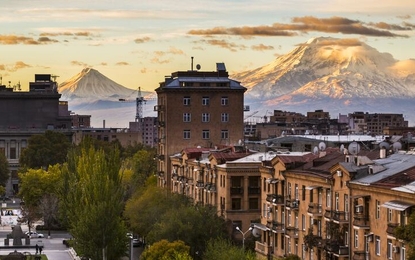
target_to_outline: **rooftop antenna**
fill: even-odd
[[[52,78],[54,82],[56,82],[56,78],[60,76],[56,75],[51,75],[51,79]]]
[[[0,73],[0,85],[2,85],[2,75]]]
[[[193,71],[193,61],[194,57],[192,55],[191,60],[191,71]]]

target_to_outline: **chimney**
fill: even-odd
[[[103,120],[103,128],[105,128],[105,120]]]

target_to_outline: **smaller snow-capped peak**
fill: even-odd
[[[124,98],[128,97],[132,94],[134,90],[125,87],[113,81],[96,70],[92,68],[84,68],[82,71],[68,80],[60,84],[58,88],[58,92],[61,93],[63,98],[70,100],[77,98],[101,100],[116,100],[120,98]]]

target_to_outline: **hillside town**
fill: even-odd
[[[62,100],[51,74],[36,74],[27,93],[4,85],[0,86],[0,109],[9,115],[0,117],[0,148],[4,153],[9,164],[10,178],[7,182],[5,196],[13,196],[19,193],[19,159],[31,136],[42,134],[47,130],[61,132],[75,145],[87,137],[107,142],[118,141],[124,146],[139,143],[157,149],[156,163],[157,186],[174,193],[185,195],[197,203],[214,207],[220,217],[232,224],[231,236],[245,244],[245,240],[254,241],[254,250],[258,259],[280,259],[293,254],[304,260],[319,259],[341,260],[352,259],[407,259],[408,244],[396,235],[397,228],[407,225],[415,203],[415,143],[412,138],[415,128],[409,126],[404,114],[357,111],[349,114],[330,115],[329,111],[319,110],[310,111],[305,115],[276,107],[274,111],[261,115],[244,103],[245,87],[239,82],[230,78],[224,63],[216,63],[216,71],[193,70],[172,72],[156,89],[157,103],[154,107],[157,117],[145,117],[142,113],[143,100],[139,92],[136,101],[136,116],[127,128],[100,127],[91,127],[91,115],[79,115],[69,110],[68,101]]]

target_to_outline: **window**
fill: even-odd
[[[326,207],[331,207],[331,191],[332,190],[328,189],[326,191]]]
[[[229,105],[229,101],[228,97],[224,96],[226,97],[222,97],[221,100],[221,105],[224,106],[228,106]]]
[[[380,201],[376,200],[376,219],[379,219],[380,217]]]
[[[392,259],[392,255],[393,249],[392,241],[391,239],[387,239],[387,259]]]
[[[210,120],[210,114],[208,113],[202,113],[202,122],[209,122]]]
[[[190,97],[189,96],[185,96],[183,99],[183,105],[185,106],[189,106],[190,104]]]
[[[304,201],[306,197],[306,192],[305,185],[302,185],[302,200]]]
[[[299,191],[298,184],[295,184],[295,199],[298,200],[299,200]]]
[[[183,113],[183,122],[191,122],[191,114],[189,113]]]
[[[381,251],[380,245],[381,247],[380,242],[380,238],[379,236],[375,236],[375,251],[376,255],[380,256],[380,251],[381,253],[380,249]]]
[[[387,220],[389,222],[393,221],[392,220],[392,209],[388,209]]]
[[[210,134],[209,130],[203,130],[202,133],[202,139],[210,139]]]
[[[241,198],[232,198],[232,210],[240,210],[241,208]]]
[[[260,209],[258,207],[258,198],[249,198],[249,209],[254,210]]]
[[[335,210],[338,211],[339,211],[339,193],[337,192],[335,192]]]
[[[183,133],[183,138],[186,139],[190,139],[190,130],[184,130]]]
[[[302,214],[302,230],[305,231],[306,229],[306,221],[305,216],[306,215]]]
[[[222,113],[221,116],[221,121],[224,122],[228,122],[229,120],[229,114],[227,113]]]
[[[354,247],[357,248],[358,248],[359,244],[359,239],[358,230],[354,230]]]
[[[208,106],[209,104],[209,97],[203,97],[202,100],[202,105],[204,106]]]
[[[291,184],[292,183],[288,182],[287,190],[288,198],[291,199]]]
[[[9,158],[12,159],[17,159],[16,151],[16,147],[10,147],[9,152],[10,150]]]
[[[229,134],[228,130],[222,130],[221,133],[221,139],[229,139]]]

